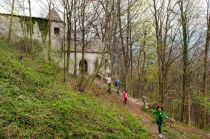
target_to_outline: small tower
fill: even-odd
[[[52,47],[55,49],[60,50],[62,47],[63,40],[64,34],[64,24],[65,24],[62,20],[58,13],[55,9],[56,8],[52,8],[50,11],[51,16],[50,14],[51,25],[50,23],[51,27],[51,35]],[[49,20],[49,13],[46,18],[47,19]]]
[[[63,22],[61,18],[55,9],[56,8],[52,8],[50,12],[51,12],[51,21],[59,22]],[[49,19],[49,12],[46,18]]]

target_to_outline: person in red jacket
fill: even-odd
[[[128,93],[129,92],[125,91],[122,96],[124,100],[124,103],[126,106],[128,98]]]

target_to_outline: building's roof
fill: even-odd
[[[105,47],[101,40],[97,38],[93,38],[93,40],[92,40],[86,45],[86,49],[93,52],[101,52],[99,53],[104,52],[105,52],[107,51],[103,48]]]
[[[55,9],[56,8],[51,9],[50,13],[51,11],[51,20],[55,21],[62,22],[62,20],[59,15]],[[49,13],[46,18],[49,19]]]
[[[56,22],[63,22],[58,14],[54,8],[53,8],[51,12],[52,16],[51,14],[51,21]],[[20,17],[18,18],[23,17],[29,18],[29,16],[23,15],[18,15],[15,14],[12,16],[16,17]],[[48,20],[48,15],[47,18],[39,17],[32,17],[33,19],[37,19]],[[5,13],[0,13],[0,15],[7,16],[11,16],[11,14]]]
[[[97,38],[93,38],[93,39],[89,41],[86,45],[84,49],[85,49],[85,53],[107,53],[107,50],[106,50],[104,45],[101,40]],[[81,41],[77,41],[77,45],[76,49],[78,49],[75,51],[79,52],[82,52],[82,45],[81,47],[82,42]],[[75,52],[74,46],[74,42],[72,40],[71,45],[71,52]],[[66,43],[66,48],[67,46],[67,41]]]
[[[23,15],[19,15],[13,14],[14,17],[28,17],[29,19],[29,16]],[[0,15],[7,16],[11,16],[11,14],[5,13],[0,13]],[[48,20],[48,19],[41,17],[33,17],[31,18],[41,19]]]

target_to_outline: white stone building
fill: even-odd
[[[96,37],[95,36],[85,47],[85,53],[84,57],[85,61],[84,60],[85,65],[85,69],[86,73],[90,74],[90,75],[94,73],[97,69],[100,64],[104,65],[100,68],[100,73],[105,74],[106,71],[109,67],[109,63],[110,63],[109,59],[109,54],[104,49],[104,45],[101,41],[101,40]],[[82,49],[81,45],[78,44],[77,47],[76,54],[77,64],[76,62],[77,67],[77,71],[79,71],[83,68],[81,67],[82,59]],[[71,47],[70,60],[72,62],[71,66],[70,64],[69,73],[73,74],[74,72],[75,56],[75,52],[74,47]],[[73,43],[70,45],[73,46]]]
[[[99,64],[102,63],[104,64],[101,69],[100,72],[105,75],[105,72],[109,66],[109,54],[104,49],[104,45],[99,39],[95,38],[93,38],[87,45],[85,48],[85,65],[87,74],[91,75],[95,72]],[[51,36],[53,52],[55,52],[54,57],[53,58],[55,62],[59,64],[60,67],[63,67],[63,59],[61,54],[55,54],[60,52],[61,53],[63,45],[64,37],[64,27],[63,29],[64,24],[57,12],[53,9],[52,8],[51,15]],[[48,21],[48,17],[46,18],[36,17],[32,17],[33,25],[33,39],[34,41],[38,41],[43,43],[47,46],[48,42],[49,38],[48,27],[47,28]],[[27,31],[27,22],[25,22],[29,20],[29,16],[13,15],[12,34],[12,38],[14,39],[18,39],[23,37],[30,34]],[[9,24],[11,15],[9,14],[0,13],[0,37],[6,37],[8,36],[9,28]],[[76,52],[77,56],[77,63],[76,61],[78,74],[81,68],[82,53],[81,49],[81,45],[77,42],[77,48]],[[73,74],[74,70],[74,66],[75,62],[74,61],[75,57],[74,56],[75,52],[73,42],[71,42],[70,64],[70,68],[69,73]],[[47,50],[46,51],[47,47],[46,47],[45,52],[45,56],[47,51]],[[101,62],[102,58],[104,60]]]

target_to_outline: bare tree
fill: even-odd
[[[187,1],[180,0],[178,1],[179,5],[179,12],[181,27],[180,33],[182,38],[181,39],[182,53],[181,51],[182,61],[182,89],[182,96],[181,117],[181,121],[188,123],[188,125],[191,125],[191,119],[192,113],[191,115],[192,105],[192,82],[191,82],[193,77],[192,76],[195,69],[193,70],[193,64],[197,57],[196,56],[198,51],[199,45],[202,44],[203,35],[199,35],[203,33],[199,31],[202,29],[200,28],[199,30],[200,23],[195,23],[199,21],[195,21],[199,19],[199,15],[198,17],[200,10],[199,3],[200,1],[191,0]]]
[[[65,33],[66,29],[66,10],[65,6],[66,4],[65,0],[62,1],[62,2],[64,6],[64,13],[63,14],[64,18],[63,16],[64,20],[64,24],[63,28],[64,32],[63,45],[63,52],[64,64],[63,68],[64,74],[64,82],[66,82],[66,31]]]
[[[67,13],[67,66],[66,64],[67,68],[66,67],[67,71],[69,71],[70,61],[71,45],[71,40],[72,36],[71,38],[72,28],[72,20],[73,6],[74,6],[73,4],[73,0],[67,0],[66,2],[66,6],[65,6]]]
[[[201,91],[203,94],[205,98],[207,94],[208,81],[207,83],[208,79],[207,81],[208,67],[208,59],[210,40],[210,16],[209,11],[210,1],[208,0],[206,0],[207,4],[207,17],[206,15],[207,22],[207,26],[206,41],[204,53],[203,64],[204,64],[203,69],[203,73],[202,86]],[[203,128],[206,128],[207,119],[208,115],[206,109],[204,109],[203,116],[200,116],[203,118],[201,118],[203,121]]]
[[[189,64],[188,43],[187,22],[188,24],[186,12],[184,9],[184,4],[186,3],[182,0],[178,1],[180,2],[179,6],[180,6],[181,17],[182,33],[182,40],[183,38],[182,42],[183,42],[182,46],[183,52],[183,84],[182,88],[183,90],[182,89],[183,94],[182,99],[183,102],[182,107],[182,112],[181,121],[184,121],[184,114],[186,110],[186,96],[188,97],[188,101],[191,101],[190,100],[189,95]],[[188,122],[190,121],[189,116],[190,118],[190,113],[188,113]],[[190,109],[190,107],[189,102],[188,103],[188,110],[191,110]],[[187,111],[189,112],[190,112],[190,111]]]
[[[77,0],[74,0],[74,14],[73,12],[74,16],[74,76],[78,75],[77,74],[77,9],[76,11],[77,7]]]
[[[167,78],[170,65],[172,64],[171,61],[173,61],[172,58],[171,54],[174,49],[175,46],[173,44],[177,35],[175,31],[174,33],[172,29],[173,24],[172,24],[175,18],[173,13],[175,9],[176,2],[174,2],[171,0],[161,1],[153,0],[151,12],[153,13],[154,19],[154,23],[156,40],[157,50],[158,70],[159,93],[161,99],[161,103],[165,103],[164,102],[165,93],[167,92]],[[168,44],[169,41],[172,45],[169,45],[170,47],[167,46]],[[175,34],[171,34],[170,36],[170,32],[172,32]],[[173,38],[175,39],[170,39]]]
[[[29,29],[30,41],[30,45],[32,56],[33,58],[34,54],[33,41],[33,23],[32,19],[31,6],[31,0],[28,0],[29,8],[29,19],[30,25]]]
[[[48,2],[48,9],[49,13],[48,14],[48,30],[49,34],[48,47],[48,61],[51,62],[51,58],[52,48],[52,40],[51,36],[52,38],[51,31],[51,24],[52,20],[51,22],[52,18],[51,20],[51,15],[52,1],[50,0],[46,1]]]
[[[11,14],[10,18],[9,29],[8,40],[11,40],[12,29],[12,25],[14,12],[14,8],[15,0],[12,0],[11,9]]]

